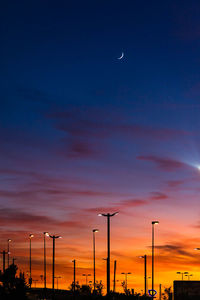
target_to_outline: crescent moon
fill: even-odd
[[[123,51],[121,55],[118,59],[121,60],[124,56],[124,55]]]

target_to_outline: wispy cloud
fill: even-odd
[[[106,144],[111,137],[116,137],[121,140],[129,142],[134,138],[138,140],[144,139],[145,140],[155,140],[159,141],[172,140],[190,135],[192,134],[188,131],[166,128],[159,128],[146,125],[133,123],[129,120],[125,119],[107,111],[97,110],[90,108],[72,108],[71,110],[54,112],[46,114],[46,118],[52,120],[54,127],[65,135],[61,138],[61,153],[70,157],[79,158],[83,157],[88,158],[92,158],[101,155],[107,150]],[[109,118],[107,117],[109,113]]]
[[[187,165],[182,162],[169,158],[165,158],[157,156],[151,155],[140,155],[142,156],[138,156],[137,159],[140,160],[152,162],[160,169],[164,171],[171,172],[171,171],[175,171],[180,169],[184,169],[186,166]]]

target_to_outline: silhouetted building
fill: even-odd
[[[183,281],[174,281],[174,300],[195,300],[200,299],[200,281],[182,280]]]

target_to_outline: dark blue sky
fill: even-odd
[[[2,228],[12,235],[18,230],[25,230],[45,231],[37,226],[41,216],[46,216],[46,224],[56,226],[57,230],[66,233],[67,223],[76,239],[81,238],[76,230],[79,226],[86,235],[91,224],[96,224],[96,211],[119,209],[122,213],[117,229],[120,235],[120,224],[130,227],[130,219],[137,226],[139,218],[147,222],[158,215],[166,226],[178,220],[184,226],[197,225],[199,218],[198,198],[199,192],[199,175],[197,167],[200,163],[199,147],[200,111],[200,1],[114,1],[110,0],[76,1],[30,1],[5,1],[1,3],[0,14],[1,45],[0,50],[0,81],[1,95],[0,124],[0,216]],[[181,207],[181,214],[175,215],[176,209]],[[123,51],[125,57],[121,60],[117,59]],[[130,216],[130,212],[134,213],[134,222]],[[13,220],[8,228],[7,220]],[[193,205],[188,207],[188,198]],[[163,233],[162,242],[166,242]],[[171,235],[165,231],[165,236]],[[186,215],[188,224],[185,224]]]

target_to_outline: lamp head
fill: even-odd
[[[43,233],[45,236],[49,236],[49,233],[48,232],[44,232]]]
[[[152,221],[152,225],[157,224],[159,224],[159,221]]]
[[[95,233],[100,231],[98,229],[95,229],[91,230]]]
[[[199,249],[200,251],[200,248],[194,248],[194,250],[198,251]]]
[[[29,236],[30,239],[34,237],[33,233],[32,235],[31,233]]]
[[[110,215],[111,217],[116,215],[120,213],[118,212],[116,212]]]
[[[11,241],[11,239],[8,239],[8,243],[12,242]]]

